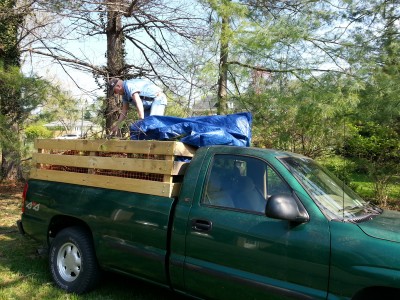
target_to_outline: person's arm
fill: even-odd
[[[120,123],[126,118],[128,111],[129,107],[129,103],[127,102],[123,102],[121,112],[118,119],[113,125],[111,129],[111,134],[116,134],[119,128]]]
[[[135,103],[137,110],[138,115],[140,119],[144,119],[144,110],[143,103],[140,97],[138,92],[134,92],[132,96],[133,102]]]

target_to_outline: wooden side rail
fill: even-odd
[[[182,176],[191,158],[195,154],[195,149],[180,142],[160,141],[99,140],[72,140],[40,139],[35,141],[37,152],[33,154],[34,166],[31,171],[30,178],[99,187],[170,197],[178,195]]]

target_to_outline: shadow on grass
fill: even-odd
[[[122,297],[129,297],[129,299],[149,299],[172,300],[181,300],[190,299],[190,298],[175,292],[163,287],[133,278],[119,274],[110,272],[104,272],[101,282],[101,287],[97,290],[94,291],[94,293],[113,295],[115,298],[113,299],[122,299]]]
[[[97,288],[91,292],[81,295],[76,295],[66,296],[66,293],[55,286],[52,280],[48,266],[48,258],[46,254],[39,255],[38,250],[42,245],[27,237],[20,235],[15,225],[10,226],[0,226],[0,298],[5,295],[14,295],[18,293],[23,295],[21,299],[27,295],[35,291],[42,290],[41,294],[43,299],[72,299],[92,300],[93,299],[132,299],[155,300],[166,299],[183,300],[189,298],[159,286],[126,276],[110,272],[103,272],[102,280]],[[23,286],[24,291],[21,291]]]

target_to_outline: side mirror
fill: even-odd
[[[280,194],[269,197],[266,206],[266,210],[265,212],[266,216],[271,218],[290,221],[290,222],[301,223],[307,222],[310,219],[306,211],[300,202],[295,199],[292,195],[286,194]]]

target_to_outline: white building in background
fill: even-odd
[[[88,136],[95,136],[101,133],[102,127],[90,121],[84,120],[79,120],[73,121],[67,120],[65,121],[55,121],[50,123],[44,124],[44,128],[45,127],[50,130],[55,132],[55,137],[59,137],[65,135],[75,135],[80,138],[84,138]]]

